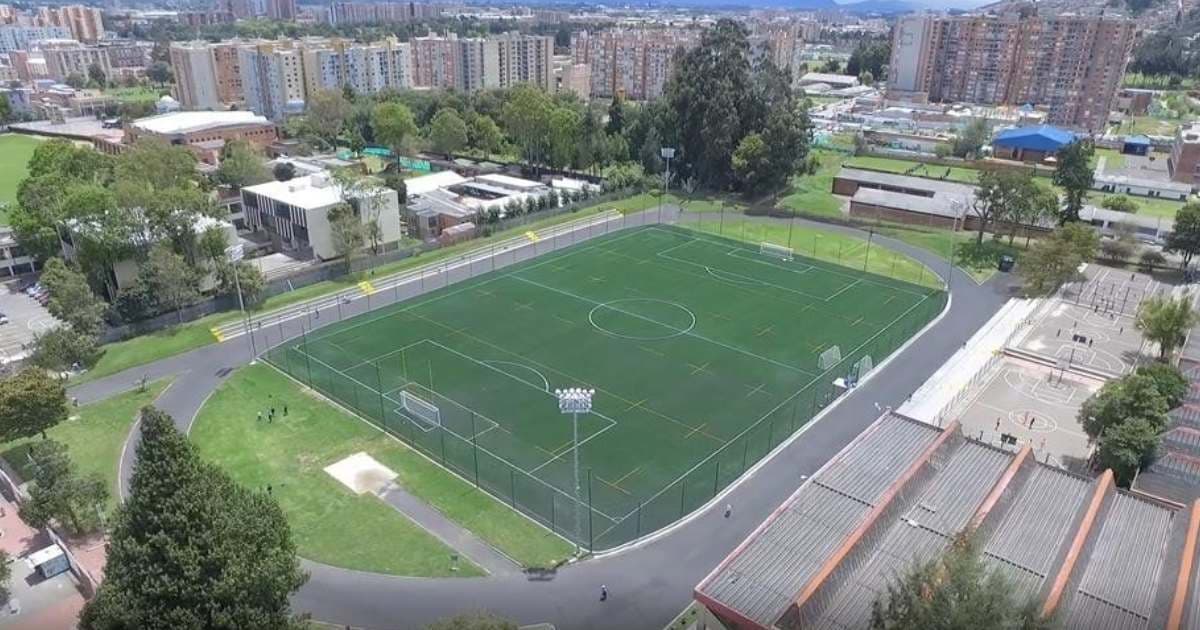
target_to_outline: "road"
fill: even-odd
[[[950,280],[952,299],[943,316],[873,373],[872,377],[844,397],[754,472],[689,520],[636,547],[560,569],[551,580],[530,580],[523,575],[476,578],[406,578],[352,571],[304,561],[311,578],[293,597],[294,609],[331,624],[373,628],[420,628],[436,619],[464,611],[486,609],[525,624],[548,622],[560,629],[661,628],[690,601],[692,588],[809,476],[878,416],[878,406],[898,406],[998,310],[1009,296],[1009,275],[999,274],[981,286],[957,269]],[[239,338],[163,360],[73,388],[70,392],[84,404],[136,386],[143,377],[152,379],[174,375],[176,379],[155,404],[174,416],[181,429],[187,430],[204,400],[231,371],[251,360],[247,339]],[[874,242],[917,258],[941,275],[949,273],[947,263],[926,251],[877,234]],[[258,349],[300,332],[298,320],[282,324],[279,331],[259,331]],[[121,464],[121,478],[125,481],[132,469],[137,431],[133,431]],[[368,310],[364,301],[344,305],[346,317]],[[856,229],[811,222],[812,226],[862,236]],[[610,595],[607,603],[599,600],[600,585],[606,585]],[[680,222],[692,221],[695,215],[677,215]],[[724,518],[724,505],[733,506],[732,516]]]

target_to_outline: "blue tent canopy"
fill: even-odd
[[[995,136],[992,143],[993,147],[1007,147],[1015,149],[1053,153],[1075,141],[1076,137],[1074,133],[1057,127],[1045,125],[1006,129]]]
[[[1133,136],[1129,136],[1124,139],[1124,144],[1129,145],[1144,146],[1148,147],[1152,144],[1150,139],[1144,135],[1135,135]]]

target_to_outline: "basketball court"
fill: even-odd
[[[1087,437],[1077,418],[1082,403],[1103,385],[1103,380],[1010,357],[1004,357],[992,368],[986,381],[979,389],[977,395],[967,403],[960,420],[964,433],[993,444],[1015,448],[1027,445],[1033,448],[1038,459],[1076,471],[1084,470],[1090,450]]]

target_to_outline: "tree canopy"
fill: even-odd
[[[1079,139],[1068,145],[1056,154],[1057,164],[1053,177],[1053,182],[1064,189],[1065,203],[1060,214],[1060,223],[1077,222],[1087,194],[1093,184],[1093,170],[1091,164],[1091,159],[1094,153],[1094,144],[1089,139]]]
[[[1031,295],[1044,295],[1056,289],[1062,284],[1076,275],[1079,265],[1094,258],[1099,247],[1099,237],[1091,227],[1075,223],[1071,223],[1058,228],[1050,235],[1035,242],[1022,257],[1018,270],[1023,280],[1025,291]]]
[[[1182,257],[1182,268],[1188,267],[1196,254],[1200,252],[1200,202],[1191,201],[1187,203],[1177,211],[1174,221],[1173,231],[1167,235],[1166,242],[1164,249],[1168,252],[1177,253]]]
[[[1190,296],[1184,295],[1177,299],[1170,296],[1155,295],[1142,301],[1138,308],[1135,324],[1146,339],[1158,343],[1160,358],[1166,359],[1172,356],[1174,351],[1184,343],[1188,332],[1197,322],[1197,315],[1190,303]]]
[[[64,382],[37,368],[28,368],[0,381],[0,442],[7,442],[17,439],[41,435],[45,437],[44,431],[67,419],[68,411]]]
[[[305,626],[291,613],[288,596],[305,582],[285,516],[270,494],[240,487],[219,468],[201,460],[188,440],[176,429],[170,416],[149,406],[141,411],[141,438],[127,500],[113,520],[104,579],[95,598],[88,602],[81,614],[80,627],[86,630],[116,630],[124,628],[169,629],[298,629]]]

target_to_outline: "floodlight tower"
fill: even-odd
[[[583,516],[582,511],[583,506],[581,492],[579,457],[579,443],[578,420],[580,414],[590,413],[592,406],[592,399],[595,389],[573,388],[554,390],[559,402],[560,414],[571,414],[573,423],[573,460],[576,507],[576,546],[578,551],[581,545]]]
[[[670,160],[674,158],[676,149],[672,147],[660,147],[660,156],[665,160],[666,166],[664,173],[663,191],[660,193],[659,214],[659,220],[661,223],[663,201],[665,196],[669,191],[670,175]]]

